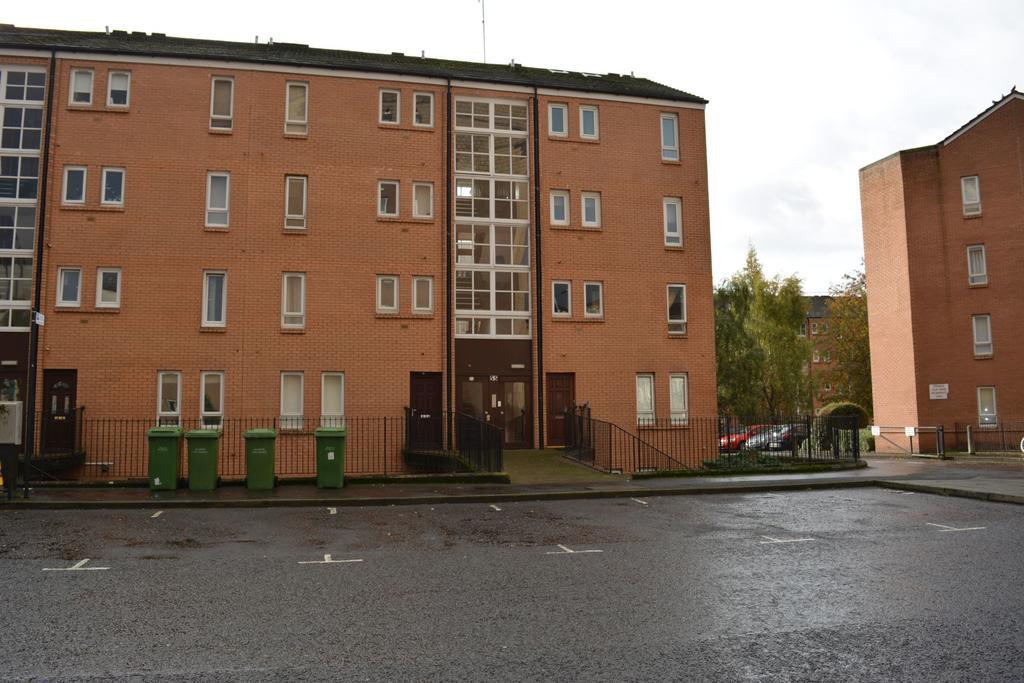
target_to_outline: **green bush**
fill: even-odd
[[[870,419],[866,410],[860,405],[850,402],[833,402],[823,407],[819,413],[819,417],[836,417],[853,416],[858,418],[857,423],[858,429],[863,429],[869,425]]]

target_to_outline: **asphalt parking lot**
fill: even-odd
[[[1019,680],[1024,666],[1024,507],[867,488],[792,493],[396,507],[214,510],[4,511],[0,516],[0,583],[4,647],[0,651],[0,678],[124,678],[175,680],[465,679],[564,680],[674,679],[759,680]]]

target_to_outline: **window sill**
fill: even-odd
[[[983,217],[983,213],[977,213],[979,214],[963,215],[962,214],[962,218],[965,220],[972,220],[979,219]]]
[[[676,159],[676,160],[661,158],[660,160],[662,164],[669,165],[677,166],[681,166],[682,164],[681,160]]]
[[[567,133],[565,134],[557,134],[549,132],[548,137],[549,140],[562,141],[569,141],[569,137]]]
[[[987,283],[975,284],[969,284],[969,289],[983,289],[988,288],[989,284],[989,283],[985,282]]]
[[[990,353],[990,354],[981,355],[975,354],[974,357],[975,360],[991,360],[994,356],[995,355]]]
[[[596,144],[600,143],[600,138],[589,138],[580,136],[573,141],[578,142],[592,144]]]
[[[59,303],[55,305],[54,312],[81,312],[82,310],[80,304],[63,304]]]
[[[119,304],[118,306],[97,306],[91,311],[93,312],[103,314],[118,314],[121,312],[121,308]]]
[[[602,314],[601,316],[586,316],[581,319],[575,319],[576,322],[589,323],[603,323],[607,320],[605,318]]]
[[[222,227],[210,226],[204,226],[204,232],[215,233],[226,233],[230,232],[230,227],[226,226]]]
[[[280,330],[282,334],[301,335],[305,334],[307,330],[303,327],[282,327]]]
[[[685,251],[685,246],[681,245],[664,245],[664,251],[676,251],[678,252]]]
[[[407,218],[400,216],[377,216],[377,222],[386,223],[411,224],[428,224],[426,225],[433,224],[437,221],[435,218],[416,218],[418,217]]]
[[[62,210],[77,211],[86,211],[107,212],[118,213],[126,210],[124,205],[113,205],[111,204],[94,206],[87,204],[74,204],[62,203],[59,208]]]
[[[549,223],[549,228],[553,230],[583,232],[604,232],[604,225],[593,226],[589,226],[578,224],[567,224],[563,225],[559,224],[553,224]]]
[[[288,133],[283,133],[283,137],[287,139],[308,139],[309,135],[308,133]]]
[[[284,227],[282,230],[282,234],[300,235],[304,235],[308,233],[308,228]]]
[[[233,128],[209,128],[208,132],[213,135],[229,135],[233,134]]]
[[[227,329],[226,326],[217,327],[209,326],[202,326],[198,329],[200,333],[208,333],[221,334],[226,333]]]
[[[434,312],[411,313],[387,312],[376,311],[375,316],[378,319],[390,319],[407,321],[410,320],[423,320],[421,321],[432,320],[436,317]]]
[[[688,333],[671,333],[666,334],[669,339],[688,339]]]
[[[558,322],[569,323],[574,322],[574,318],[570,315],[551,315],[551,322]]]

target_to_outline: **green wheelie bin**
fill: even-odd
[[[344,465],[347,431],[344,427],[321,427],[315,430],[316,446],[316,460],[317,488],[341,488],[343,484]]]
[[[274,429],[258,428],[248,430],[244,433],[246,452],[246,485],[249,490],[269,490],[274,488],[275,482],[275,447],[276,433]]]
[[[217,467],[219,448],[219,442],[222,432],[218,429],[196,429],[185,433],[188,447],[188,468],[189,490],[194,491],[211,491],[216,489],[218,481],[217,472]]]
[[[148,473],[150,490],[174,490],[178,487],[182,429],[176,426],[157,426],[148,430]]]

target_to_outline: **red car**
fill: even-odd
[[[752,425],[745,428],[738,428],[720,437],[720,450],[724,452],[731,451],[738,451],[742,449],[746,443],[748,439],[758,434],[771,427],[771,425]]]

